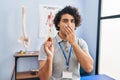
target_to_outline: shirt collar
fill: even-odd
[[[64,40],[61,38],[60,37],[57,33],[56,38],[57,42],[62,42]]]

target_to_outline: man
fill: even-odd
[[[39,59],[40,63],[39,61],[40,68],[39,66],[39,75],[40,80],[80,80],[80,76],[79,71],[80,66],[87,72],[91,72],[93,69],[93,65],[94,63],[92,58],[89,53],[87,44],[86,43],[83,39],[80,39],[76,38],[75,33],[75,31],[76,27],[80,26],[81,20],[81,16],[79,14],[77,9],[71,6],[67,6],[57,13],[54,19],[54,23],[56,27],[56,30],[58,30],[58,33],[53,39],[49,38],[42,46],[40,50]]]

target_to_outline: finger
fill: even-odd
[[[51,39],[50,41],[48,40],[44,43],[45,47],[51,47],[53,45],[53,41]]]
[[[71,27],[70,26],[66,26],[68,27],[65,27],[65,31],[67,34],[71,34],[69,33],[73,32]]]

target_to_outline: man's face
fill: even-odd
[[[75,29],[75,21],[74,17],[69,14],[65,14],[61,16],[61,19],[58,25],[60,28],[60,30],[59,30],[62,34],[67,35],[65,31],[65,27],[69,27],[68,26],[72,28],[74,31]]]

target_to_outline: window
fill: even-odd
[[[98,44],[97,55],[97,60],[98,64],[96,69],[97,71],[96,73],[102,74],[106,74],[116,79],[117,80],[119,80],[120,78],[120,67],[119,63],[120,59],[120,35],[119,37],[120,31],[120,3],[118,1],[120,0],[99,0],[99,12],[98,29],[98,42],[97,40]]]
[[[120,16],[120,5],[119,0],[102,0],[101,9],[101,17],[107,16],[118,15],[119,14]]]

